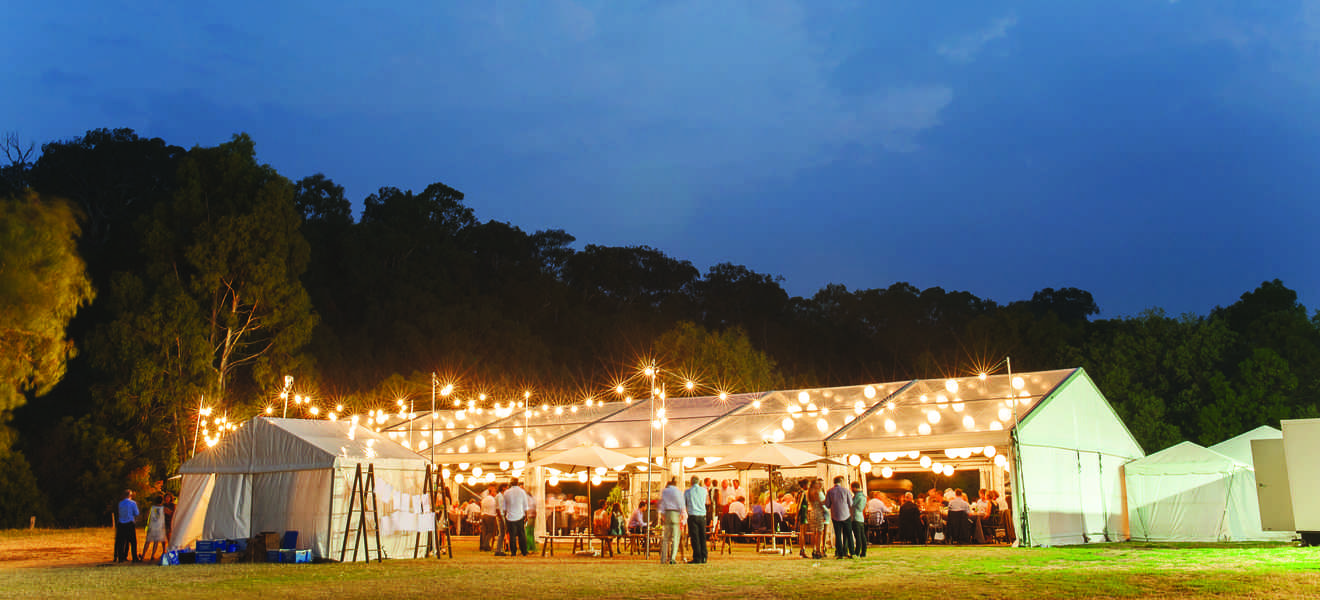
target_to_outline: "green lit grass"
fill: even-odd
[[[160,593],[170,598],[285,597],[341,598],[484,597],[515,598],[726,598],[742,600],[765,598],[1292,598],[1320,597],[1320,554],[1315,549],[1255,544],[1115,544],[1049,549],[1015,549],[1000,547],[872,547],[869,558],[849,561],[807,560],[754,554],[750,548],[738,547],[732,556],[712,554],[709,565],[662,565],[627,555],[614,559],[557,557],[499,558],[478,552],[470,539],[457,542],[454,559],[399,560],[368,564],[269,565],[261,564],[183,566],[167,568],[66,564],[108,560],[112,535],[107,528],[53,532],[0,532],[0,596],[16,598],[83,597],[108,598]],[[14,553],[58,557],[60,547],[79,547],[87,556],[70,552],[66,558],[14,568]]]

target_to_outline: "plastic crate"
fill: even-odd
[[[237,549],[232,551],[240,552],[245,551],[249,548],[249,540],[245,538],[243,539],[239,539],[229,540],[230,545]]]
[[[297,554],[298,551],[294,549],[280,549],[281,556],[280,561],[282,563],[292,563],[296,562]]]
[[[212,551],[200,551],[195,553],[196,555],[196,564],[217,564],[219,560],[219,553]]]
[[[297,543],[299,532],[295,530],[289,530],[284,533],[281,541],[280,548],[284,549],[297,548]]]
[[[295,550],[295,560],[292,562],[299,563],[311,563],[311,550]]]
[[[270,563],[278,563],[282,562],[282,551],[277,549],[273,550],[268,550],[266,553],[266,561]]]
[[[217,543],[223,543],[223,540],[204,540],[198,539],[195,544],[195,551],[200,552],[216,552],[219,548]]]

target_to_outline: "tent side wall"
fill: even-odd
[[[1121,540],[1127,528],[1122,465],[1145,454],[1092,381],[1082,369],[1078,369],[1025,417],[1017,428],[1018,441],[1015,480],[1014,515],[1015,525],[1030,545],[1049,546]],[[1027,524],[1023,528],[1022,517],[1025,512]]]
[[[349,503],[358,461],[342,459],[329,475],[326,493],[317,504],[319,508],[316,517],[327,534],[313,546],[309,546],[317,556],[338,561],[344,542],[344,537],[349,515]],[[399,460],[371,461],[377,480],[378,501],[382,504],[389,504],[383,494],[384,484],[408,494],[421,494],[425,477],[425,463]],[[417,538],[414,532],[400,533],[383,530],[380,540],[384,558],[412,558]],[[351,562],[355,543],[356,530],[349,533],[348,550],[345,560]],[[370,526],[369,517],[367,534],[375,536],[375,528]],[[364,546],[358,545],[358,557],[362,559]],[[365,460],[362,464],[364,475],[368,464]],[[386,513],[380,512],[378,517],[389,517]],[[354,512],[358,509],[355,503]]]

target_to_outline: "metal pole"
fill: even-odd
[[[195,456],[196,448],[200,431],[200,421],[202,414],[204,402],[204,394],[199,397],[199,407],[197,416],[194,421],[195,425],[194,438],[191,456]]]
[[[1018,425],[1018,394],[1012,383],[1011,358],[1006,356],[1004,360],[1010,385],[1013,420],[1010,439],[1012,448],[1013,460],[1013,480],[1015,484],[1013,491],[1020,523],[1020,531],[1017,532],[1019,545],[1026,546],[1030,544],[1029,535],[1028,512],[1022,487],[1024,481],[1021,470],[1022,462],[1021,458]]]
[[[436,409],[435,405],[436,395],[436,386],[437,382],[436,375],[433,371],[432,375],[431,406],[430,420],[431,418],[430,439],[427,444],[430,446],[430,462],[434,466],[434,452],[435,440],[434,431],[436,424]]]
[[[647,502],[645,514],[648,522],[645,534],[644,548],[649,559],[649,542],[651,538],[651,531],[655,524],[649,522],[652,503],[652,471],[654,467],[654,455],[653,451],[655,424],[655,386],[656,370],[653,365],[649,370],[649,381],[648,402],[650,413],[650,421],[648,425],[648,450],[647,473]],[[661,516],[658,509],[657,517]],[[664,556],[660,560],[664,563]]]

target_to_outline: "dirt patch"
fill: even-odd
[[[82,567],[101,565],[127,567],[132,564],[115,565],[113,561],[114,551],[114,530],[109,528],[73,530],[41,530],[17,532],[7,532],[0,540],[0,569],[27,568]]]

